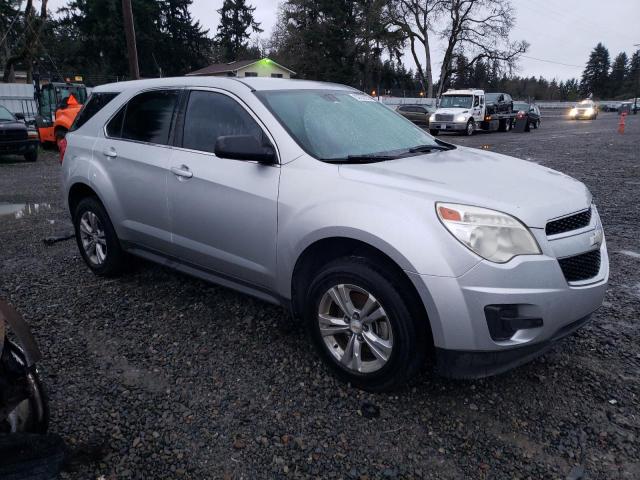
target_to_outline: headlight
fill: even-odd
[[[501,263],[507,262],[515,256],[522,255],[541,254],[540,248],[529,230],[517,219],[504,213],[484,208],[456,204],[436,203],[436,209],[438,216],[443,224],[452,235],[476,254],[492,262]]]
[[[38,138],[38,131],[36,130],[28,130],[27,132],[28,138]]]
[[[569,113],[570,116],[576,116],[577,114],[577,109],[573,108],[572,108]]]
[[[591,107],[586,110],[585,115],[592,115],[594,111],[594,110],[595,109],[591,108]]]
[[[432,114],[429,119],[432,122],[436,120],[435,114]]]
[[[464,122],[466,121],[466,117],[464,115],[460,115],[456,117],[456,121],[459,122]]]

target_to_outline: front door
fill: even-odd
[[[225,93],[211,90],[192,90],[189,95],[183,119],[178,122],[176,146],[171,159],[171,172],[168,179],[169,206],[173,243],[173,254],[182,261],[227,277],[263,287],[273,287],[276,263],[277,213],[278,186],[280,175],[279,165],[265,165],[257,162],[219,158],[213,153],[217,137],[229,135],[253,135],[262,142],[266,139],[265,131],[239,101]]]

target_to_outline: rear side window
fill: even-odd
[[[173,117],[179,97],[179,90],[161,90],[141,93],[130,100],[126,106],[107,124],[107,134],[112,137],[157,144],[168,144],[170,131]]]
[[[77,116],[71,128],[71,131],[77,130],[94,116],[112,100],[118,95],[118,93],[106,92],[100,92],[96,93],[92,93],[88,100],[84,105],[82,109]]]
[[[217,139],[221,136],[234,135],[253,135],[260,143],[264,143],[263,133],[261,128],[242,106],[230,97],[220,93],[200,91],[192,91],[190,94],[185,116],[182,145],[184,148],[213,153]]]

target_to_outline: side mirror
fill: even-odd
[[[24,121],[25,119],[25,115],[22,113],[15,113],[14,115],[17,120]]]
[[[221,158],[255,161],[267,164],[272,164],[276,162],[276,155],[273,147],[269,145],[268,146],[262,145],[253,135],[231,135],[227,136],[222,136],[217,139],[214,150],[215,155]]]

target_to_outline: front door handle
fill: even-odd
[[[114,147],[110,147],[110,148],[103,150],[103,155],[107,156],[105,157],[113,158],[117,157],[117,153]]]
[[[171,167],[171,172],[175,175],[179,177],[186,178],[192,178],[193,174],[186,165],[182,165],[178,167]]]

